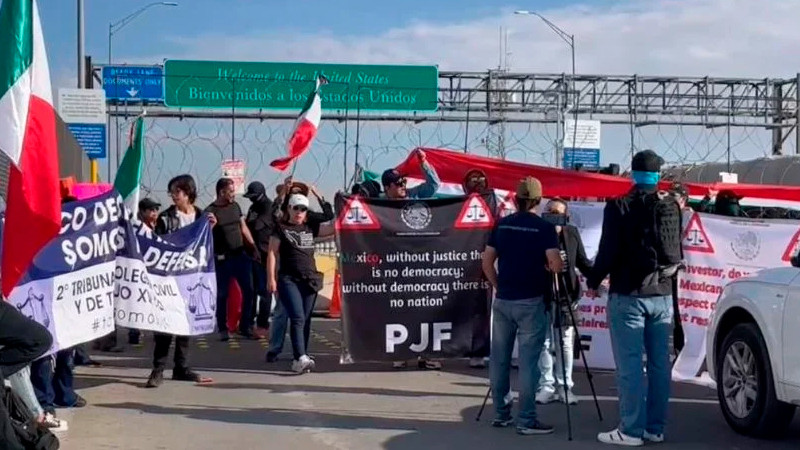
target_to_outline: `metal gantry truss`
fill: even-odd
[[[696,126],[709,128],[720,127],[758,127],[772,130],[773,154],[780,154],[787,136],[795,133],[797,148],[792,152],[800,154],[800,130],[798,126],[798,107],[800,103],[800,74],[792,78],[764,78],[760,79],[738,78],[616,75],[576,75],[574,85],[570,74],[509,73],[505,71],[491,70],[484,72],[463,72],[443,71],[439,74],[438,111],[432,113],[359,111],[355,106],[347,110],[325,111],[325,118],[329,120],[386,121],[423,121],[510,123],[553,123],[576,114],[571,105],[576,105],[578,118],[600,120],[604,123],[638,127],[654,125]],[[188,117],[259,119],[296,119],[296,114],[266,110],[214,110],[167,108],[162,105],[146,105],[148,116],[181,118]],[[109,108],[109,114],[125,116],[137,115],[144,106],[133,102],[122,108]]]

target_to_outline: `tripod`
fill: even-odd
[[[565,349],[563,337],[564,325],[561,311],[560,310],[561,302],[565,302],[566,308],[569,312],[572,323],[575,328],[577,334],[580,335],[568,294],[561,291],[559,281],[566,287],[566,284],[563,273],[553,274],[552,292],[555,306],[554,321],[552,325],[554,339],[558,339],[561,355],[561,367],[563,384],[566,384],[566,357],[573,357],[570,355],[565,355]],[[579,350],[584,366],[598,415],[599,421],[603,421],[602,414],[593,381],[593,375],[590,370],[583,349],[579,343]],[[572,441],[572,435],[571,416],[569,406],[569,398],[565,398],[568,428],[568,440]],[[480,409],[475,420],[479,422],[491,394],[491,385],[486,394]],[[565,393],[569,392],[565,385]]]

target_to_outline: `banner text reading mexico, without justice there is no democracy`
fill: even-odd
[[[47,327],[54,338],[53,351],[93,340],[112,332],[116,325],[179,335],[197,335],[213,332],[215,323],[216,285],[210,225],[207,220],[201,220],[172,234],[158,237],[139,223],[134,224],[128,218],[130,213],[115,190],[97,197],[63,205],[61,233],[37,255],[31,267],[9,297],[9,302],[26,315]]]

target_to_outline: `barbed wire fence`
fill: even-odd
[[[246,182],[258,180],[271,189],[289,175],[269,167],[269,161],[286,155],[286,143],[294,125],[290,120],[264,119],[237,119],[233,128],[230,119],[145,117],[146,132],[145,137],[146,153],[141,187],[145,194],[166,201],[168,180],[179,174],[190,173],[197,179],[200,205],[213,201],[215,181],[221,176],[222,161],[233,157],[246,161]],[[299,162],[296,177],[320,187],[329,194],[345,187],[353,174],[356,152],[361,166],[377,172],[396,165],[406,158],[410,150],[417,147],[433,147],[491,156],[492,124],[485,122],[383,121],[325,120],[324,113],[322,123],[313,147]],[[729,145],[727,129],[679,125],[680,117],[673,126],[663,124],[634,128],[633,151],[650,148],[660,153],[670,165],[687,165],[727,161],[729,146],[731,163],[771,155],[771,131],[754,127],[732,127]],[[557,145],[556,123],[509,123],[503,128],[506,159],[525,163],[552,166]],[[631,147],[629,126],[603,125],[603,150],[605,163],[618,163],[624,170],[629,163]],[[126,136],[132,121],[132,117],[120,121],[121,135]],[[794,145],[792,136],[785,145]]]

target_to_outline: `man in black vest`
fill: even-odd
[[[673,196],[657,189],[663,159],[650,149],[635,154],[632,161],[633,188],[627,195],[610,201],[606,204],[599,248],[592,272],[587,278],[590,295],[594,295],[605,277],[610,274],[610,292],[607,309],[607,315],[616,367],[619,395],[620,423],[617,429],[598,435],[598,440],[603,443],[630,446],[641,446],[645,442],[663,442],[670,392],[671,370],[669,355],[669,339],[672,329],[673,316],[672,297],[672,280],[681,262],[681,209]],[[642,358],[643,347],[647,355],[647,388],[645,391]]]

